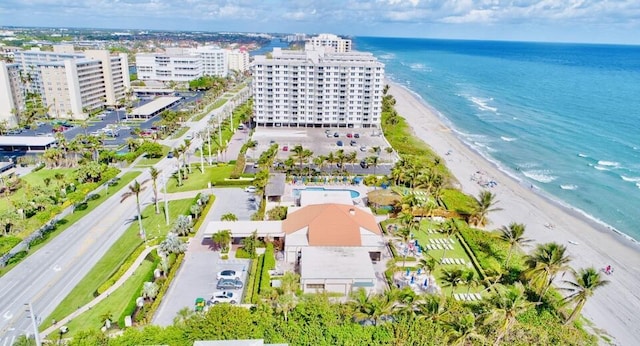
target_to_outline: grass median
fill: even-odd
[[[223,180],[229,177],[234,168],[234,165],[226,165],[205,167],[204,173],[201,173],[199,164],[192,163],[192,173],[188,175],[188,179],[183,179],[183,185],[177,187],[177,179],[175,176],[167,182],[167,193],[181,192],[205,189],[208,188],[208,183]]]
[[[56,308],[49,317],[45,319],[41,329],[47,328],[52,320],[60,320],[67,316],[80,307],[88,303],[95,298],[95,293],[101,285],[113,275],[143,241],[139,236],[138,222],[134,219],[124,233],[111,247],[92,269]],[[146,231],[148,241],[153,241],[165,235],[171,227],[171,223],[166,226],[163,205],[160,214],[155,214],[155,208],[152,203],[143,210],[143,227]],[[186,214],[192,203],[192,199],[169,201],[169,212],[171,221],[175,220],[178,215]]]

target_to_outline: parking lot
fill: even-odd
[[[312,151],[314,157],[320,155],[326,155],[342,148],[346,154],[353,151],[357,152],[358,161],[375,154],[371,152],[371,147],[379,147],[381,150],[379,157],[380,162],[390,162],[394,159],[392,155],[385,152],[385,148],[390,146],[380,133],[380,130],[371,128],[367,129],[339,128],[273,128],[257,127],[252,137],[258,144],[255,150],[257,156],[264,151],[273,143],[279,144],[279,149],[277,157],[280,160],[285,160],[291,155],[290,150],[297,145],[302,145],[304,148]]]

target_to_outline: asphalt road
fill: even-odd
[[[37,324],[51,325],[52,321],[42,321],[49,315],[117,240],[135,219],[136,213],[135,198],[129,198],[120,204],[121,190],[108,199],[97,208],[55,238],[42,248],[24,260],[0,279],[0,346],[9,345],[21,334],[33,334],[32,322],[24,304],[31,303],[35,314]],[[145,184],[147,188],[140,195],[141,204],[146,205],[151,203],[153,193],[150,181]],[[172,172],[175,168],[173,160],[165,158],[155,166],[161,171]],[[192,133],[205,129],[210,116],[206,116],[200,122],[191,123]],[[137,179],[141,182],[150,178],[146,169]],[[214,117],[218,115],[219,108],[209,114]],[[178,143],[182,142],[182,138],[175,141]]]

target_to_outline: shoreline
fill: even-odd
[[[506,172],[496,163],[480,154],[459,138],[450,127],[446,118],[417,94],[399,83],[387,80],[390,87],[389,93],[396,98],[396,109],[399,115],[406,119],[415,136],[427,143],[444,161],[457,181],[460,189],[466,193],[475,196],[482,190],[486,189],[496,194],[498,202],[496,206],[503,209],[489,214],[489,223],[485,229],[495,229],[513,222],[523,223],[527,226],[525,236],[533,240],[534,244],[554,241],[565,246],[572,259],[570,266],[575,269],[592,266],[598,269],[612,264],[616,270],[614,276],[605,276],[611,283],[598,290],[587,302],[582,312],[583,316],[595,323],[596,327],[606,330],[614,339],[615,344],[627,345],[640,344],[640,317],[635,312],[640,309],[640,293],[636,292],[640,284],[640,243],[625,234],[590,217],[585,212],[561,202],[539,189],[525,186],[525,182]],[[498,183],[494,188],[483,187],[471,179],[477,172]],[[533,245],[524,250],[531,251]],[[555,284],[561,283],[559,278]]]

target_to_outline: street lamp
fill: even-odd
[[[163,172],[162,177],[163,181],[164,191],[165,215],[166,225],[169,225],[169,212],[168,205],[167,186],[167,178],[165,178],[164,171]]]
[[[59,336],[58,345],[61,345],[62,336],[67,333],[69,332],[69,328],[65,325],[65,326],[60,327],[59,332]]]
[[[40,337],[38,329],[37,324],[36,318],[33,309],[32,305],[29,301],[29,303],[25,303],[26,306],[28,306],[29,311],[33,329],[34,329],[34,335],[36,346],[41,346],[42,344],[40,340]]]

